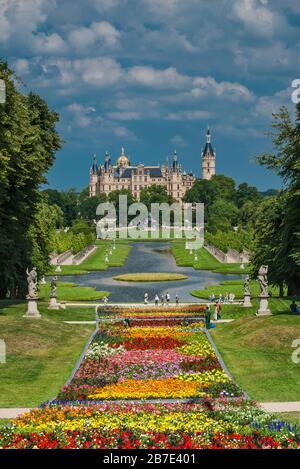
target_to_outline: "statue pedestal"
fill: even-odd
[[[53,309],[58,310],[59,308],[59,303],[58,305],[57,301],[55,297],[51,298],[50,297],[50,302],[48,307],[49,309]]]
[[[251,307],[252,305],[251,301],[251,297],[250,294],[244,294],[243,308],[244,307]]]
[[[261,294],[260,299],[260,304],[259,309],[256,314],[258,316],[264,316],[273,315],[268,307],[268,296],[262,296]]]
[[[23,317],[32,318],[41,318],[41,315],[38,310],[37,303],[37,299],[28,299],[28,304],[27,311],[25,315],[23,315]]]

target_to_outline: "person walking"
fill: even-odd
[[[158,306],[159,301],[159,297],[157,293],[155,296],[155,306]]]
[[[144,295],[144,304],[148,304],[148,294],[147,291]]]
[[[214,316],[214,321],[217,321],[218,319],[218,302],[216,301],[214,305],[214,314],[213,318]]]
[[[177,293],[175,299],[176,306],[180,305],[179,304],[179,297]]]
[[[217,306],[218,306],[217,310],[218,308],[217,315],[217,319],[220,320],[221,318],[221,313],[220,315],[221,309],[222,307],[220,301]]]
[[[170,302],[170,296],[169,292],[166,292],[166,302],[168,306]]]
[[[210,329],[210,323],[211,317],[210,304],[208,304],[206,305],[205,314],[205,325],[206,329]]]

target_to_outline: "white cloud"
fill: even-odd
[[[179,121],[180,120],[185,120],[189,121],[196,120],[200,120],[205,119],[211,117],[211,113],[207,111],[197,110],[183,110],[185,111],[172,112],[168,114],[167,113],[166,119],[169,120]]]
[[[27,74],[29,71],[30,64],[29,60],[25,59],[18,59],[14,62],[13,66],[14,70],[18,73],[22,74],[23,75]]]
[[[142,116],[140,112],[132,111],[127,111],[129,112],[123,111],[125,112],[113,112],[107,113],[108,118],[115,120],[127,121],[128,120],[139,120]]]
[[[276,12],[270,10],[267,6],[267,2],[262,0],[234,0],[233,5],[233,11],[237,17],[242,21],[247,28],[263,35],[273,35],[277,30],[280,25],[282,26],[283,18]]]
[[[55,33],[51,34],[52,35],[47,35],[43,33],[39,33],[39,34],[33,37],[33,47],[37,53],[59,54],[63,53],[67,50],[67,46],[65,42],[59,34]]]
[[[182,75],[177,72],[176,68],[172,67],[165,69],[156,69],[152,67],[148,66],[135,66],[130,68],[128,72],[128,78],[131,82],[146,86],[152,87],[165,88],[176,88],[181,87],[188,84],[191,79],[187,76]]]
[[[263,96],[259,97],[253,111],[253,115],[256,119],[256,117],[263,117],[267,118],[271,121],[272,113],[278,113],[281,106],[292,107],[292,103],[291,98],[292,88],[287,88],[276,93],[272,96]]]
[[[133,132],[125,127],[121,126],[115,126],[117,127],[112,127],[112,132],[118,137],[128,140],[133,140],[131,141],[137,140],[137,138]]]
[[[48,14],[55,6],[55,0],[0,0],[0,41],[5,41],[12,37],[25,37],[36,31],[39,25],[45,22]]]
[[[95,44],[100,40],[102,42],[106,45],[111,47],[117,45],[120,37],[120,33],[113,25],[106,21],[102,21],[100,22],[94,22],[88,27],[82,27],[75,29],[71,30],[68,35],[68,41],[72,47],[79,49],[85,49]]]
[[[222,81],[223,82],[217,82],[214,78],[210,77],[196,77],[193,81],[193,87],[190,93],[194,98],[200,97],[206,95],[223,96],[229,99],[243,100],[250,101],[254,99],[254,97],[247,87],[238,83]]]
[[[96,112],[95,108],[91,107],[87,107],[77,103],[72,103],[69,105],[65,107],[66,111],[72,115],[72,119],[73,121],[76,125],[77,126],[81,128],[86,128],[91,126],[93,122],[93,118],[92,114]],[[97,123],[98,122],[102,119],[98,117],[97,117],[94,119]]]

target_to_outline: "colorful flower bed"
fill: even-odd
[[[30,448],[51,449],[66,448],[145,448],[149,449],[174,448],[196,448],[200,449],[229,448],[300,448],[300,436],[296,427],[274,419],[272,416],[255,407],[252,403],[223,401],[215,410],[212,402],[206,407],[200,404],[124,404],[107,403],[102,405],[86,406],[53,406],[35,410],[14,421],[13,425],[0,432],[0,448]]]
[[[81,400],[86,401],[140,399],[182,399],[225,396],[223,395],[238,396],[242,393],[221,369],[215,353],[206,336],[200,327],[186,326],[143,326],[125,327],[121,322],[104,322],[89,348],[84,359],[70,384],[62,389],[58,396],[58,401]]]
[[[203,322],[183,323],[164,317],[164,321],[140,321],[136,319],[128,328],[119,319],[103,321],[73,378],[69,384],[62,388],[55,400],[13,421],[11,425],[0,429],[0,448],[200,448],[300,448],[300,429],[278,421],[245,399],[241,391],[222,369],[214,350],[203,330]]]

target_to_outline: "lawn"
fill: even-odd
[[[60,282],[58,279],[57,284],[57,301],[79,301],[100,300],[105,296],[109,296],[109,292],[102,291],[98,291],[93,287],[86,287],[80,286],[74,283]],[[39,296],[42,301],[48,301],[50,296],[50,281],[45,285],[39,285]]]
[[[181,274],[173,273],[147,273],[143,272],[145,273],[135,273],[119,275],[112,278],[115,280],[133,282],[148,282],[167,281],[182,280],[187,279],[187,276]]]
[[[96,243],[97,249],[90,254],[80,265],[61,265],[61,272],[55,272],[55,267],[53,267],[49,275],[53,275],[54,273],[59,276],[66,275],[79,275],[87,273],[91,271],[105,270],[109,267],[118,267],[124,265],[131,249],[130,243],[126,240],[116,240],[116,249],[112,250],[112,254],[108,256],[108,262],[105,262],[105,255],[108,248],[113,245],[112,240],[98,240]]]
[[[182,266],[190,266],[197,270],[208,270],[219,273],[228,274],[244,274],[248,272],[247,266],[245,269],[241,269],[239,264],[229,264],[221,263],[204,248],[199,249],[194,251],[190,254],[189,250],[185,249],[185,241],[181,240],[177,240],[172,242],[172,254],[174,255],[177,265]],[[194,255],[196,251],[198,258],[197,262],[194,259]]]
[[[293,316],[287,313],[290,300],[273,299],[269,301],[273,316],[256,318],[254,314],[258,307],[258,300],[254,300],[254,308],[245,308],[236,306],[232,312],[238,319],[232,323],[218,324],[216,329],[212,329],[211,334],[227,366],[240,386],[254,399],[260,402],[277,401],[292,401],[299,400],[300,374],[300,364],[292,363],[292,341],[300,338],[300,316]],[[227,311],[232,307],[228,306]],[[222,318],[226,315],[222,314]]]
[[[209,286],[202,290],[193,290],[190,292],[193,296],[205,299],[208,299],[212,292],[214,293],[216,298],[221,292],[224,298],[226,293],[231,293],[235,294],[235,298],[243,299],[244,293],[244,281],[238,279],[236,280],[229,280],[221,282],[219,285]],[[250,283],[250,289],[252,298],[257,298],[260,292],[260,288],[258,282],[253,279]],[[276,287],[272,287],[270,286],[269,290],[271,291],[273,296],[279,296],[279,289]]]
[[[53,397],[68,378],[80,355],[86,342],[94,329],[94,325],[72,325],[62,322],[66,320],[93,320],[95,316],[94,308],[77,308],[55,311],[49,311],[45,305],[39,305],[39,309],[42,315],[42,319],[30,319],[22,317],[26,310],[26,303],[13,303],[6,301],[0,301],[0,321],[1,339],[5,340],[7,356],[6,363],[0,365],[0,407],[28,407],[35,406],[48,399]]]

